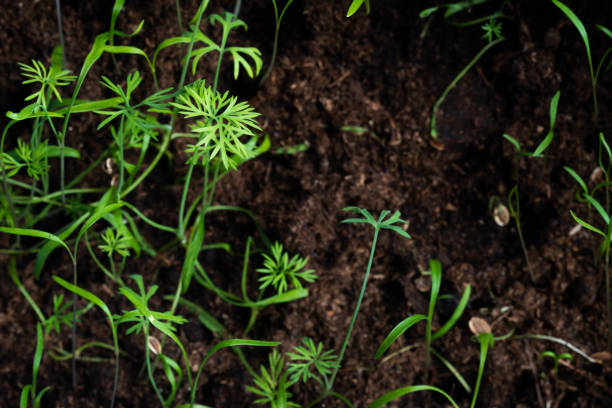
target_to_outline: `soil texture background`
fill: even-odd
[[[347,330],[366,270],[373,229],[362,224],[342,224],[345,206],[360,206],[377,216],[381,210],[399,210],[409,223],[410,241],[388,231],[381,231],[368,288],[335,388],[360,408],[391,389],[427,382],[446,391],[465,407],[471,398],[445,366],[434,359],[428,379],[424,378],[423,325],[416,325],[399,338],[390,351],[405,350],[384,361],[376,361],[373,354],[388,332],[408,315],[428,312],[429,278],[422,275],[430,259],[439,259],[443,269],[442,294],[433,327],[445,323],[468,283],[473,288],[468,307],[456,326],[435,345],[472,385],[478,371],[479,347],[467,325],[472,316],[487,319],[495,336],[537,334],[558,337],[591,355],[608,350],[604,276],[593,260],[600,240],[585,228],[577,232],[569,210],[586,219],[587,207],[576,199],[577,184],[563,168],[567,165],[595,186],[599,132],[612,137],[612,72],[602,70],[598,83],[599,119],[594,124],[591,82],[584,45],[571,22],[549,1],[510,1],[502,24],[506,40],[489,50],[447,96],[437,115],[438,140],[428,135],[432,106],[455,76],[484,45],[479,27],[459,28],[446,23],[440,13],[428,21],[418,15],[433,2],[396,0],[372,2],[371,13],[345,18],[348,1],[295,0],[282,22],[277,63],[264,85],[245,77],[234,82],[229,57],[219,87],[248,101],[261,115],[258,122],[271,141],[272,149],[226,176],[217,187],[214,203],[250,209],[270,239],[279,241],[292,253],[305,255],[318,276],[305,299],[263,309],[249,338],[282,341],[281,351],[289,350],[307,336],[338,352]],[[478,407],[612,407],[612,370],[610,360],[594,364],[559,344],[541,340],[512,338],[497,341],[488,354]],[[0,17],[0,111],[19,111],[28,92],[16,64],[37,59],[49,64],[52,50],[59,42],[54,1],[3,1]],[[0,288],[0,406],[17,406],[22,386],[29,384],[36,337],[36,315],[8,276],[8,255],[1,254],[0,271],[5,278]],[[52,387],[43,398],[42,407],[100,407],[109,405],[114,367],[111,363],[78,362],[79,386],[72,390],[70,361],[56,361],[45,353],[37,384]],[[220,211],[207,218],[206,243],[228,242],[234,255],[210,250],[199,258],[217,285],[231,292],[239,293],[242,256],[248,236],[258,234],[249,217]],[[186,158],[184,143],[174,141],[170,153],[127,199],[151,219],[176,226]],[[244,389],[253,381],[234,354],[226,350],[215,355],[206,365],[196,401],[214,407],[247,407],[256,398]],[[97,34],[107,31],[113,2],[63,1],[62,7],[67,67],[77,74]],[[151,54],[160,41],[179,34],[174,1],[128,1],[117,21],[118,30],[131,33],[143,19],[143,32],[125,41]],[[122,351],[117,407],[150,407],[160,405],[142,370],[142,336],[122,333],[119,340]],[[178,248],[129,259],[125,274],[142,274],[146,284],[161,287],[151,302],[156,311],[170,308],[163,295],[174,294],[184,258],[184,249]],[[33,279],[33,257],[19,256],[16,265],[22,283],[45,312],[51,311],[53,295],[64,293],[51,277],[72,278],[69,257],[56,251],[38,280]],[[266,69],[272,50],[274,15],[270,0],[245,1],[239,13],[249,29],[231,37],[231,41],[260,48]],[[111,136],[107,128],[97,133],[98,117],[73,118],[68,145],[81,151],[82,159],[68,163],[68,176],[77,174],[105,149]],[[612,27],[611,1],[566,1],[588,30],[595,64],[612,43],[594,24]],[[488,205],[493,197],[505,199],[516,183],[517,172],[525,242],[538,282],[531,282],[514,222],[500,228],[493,219]],[[229,306],[200,285],[192,285],[185,297],[216,317],[233,337],[241,337],[249,312]],[[102,297],[116,313],[130,307],[82,248],[79,261],[80,285]],[[177,333],[195,362],[221,339],[210,333],[188,309],[178,309],[188,321]],[[523,159],[515,173],[513,146],[501,136],[505,133],[519,140],[526,151],[532,151],[548,132],[550,100],[558,89],[561,93],[554,139],[543,158]],[[104,315],[93,309],[78,322],[79,342],[112,340]],[[93,100],[109,97],[98,83],[102,74],[121,80],[107,54],[91,70],[80,97]],[[161,53],[157,65],[161,89],[177,83],[184,49],[177,46]],[[122,73],[139,69],[145,78],[139,92],[154,88],[151,76],[139,56],[117,56]],[[389,405],[399,407],[447,406],[445,401],[427,393],[415,393]],[[573,361],[561,365],[555,379],[550,360],[538,357],[544,350],[573,353]],[[158,250],[174,236],[138,224],[145,239]],[[66,328],[47,339],[45,350],[70,349],[70,330]],[[188,82],[201,78],[212,81],[216,59],[203,60]],[[294,386],[294,400],[306,404],[318,395],[316,386]],[[89,187],[107,186],[110,179],[100,168],[83,181]],[[254,368],[267,362],[267,350],[243,349]],[[180,1],[184,22],[191,18],[199,4],[192,0]],[[8,145],[28,136],[28,125],[11,128]],[[212,1],[207,13],[234,9],[233,1]],[[252,257],[251,286],[255,286],[261,256]],[[302,144],[308,149],[292,155],[276,150]],[[0,247],[8,248],[15,237],[0,235]],[[342,407],[341,401],[328,398],[319,406]],[[188,401],[188,392],[183,386],[176,401]],[[362,127],[366,132],[346,132],[346,126]],[[45,227],[52,232],[61,226],[60,220]]]

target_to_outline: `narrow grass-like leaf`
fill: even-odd
[[[185,259],[181,273],[182,294],[184,294],[188,289],[194,270],[195,263],[202,248],[202,244],[204,239],[204,226],[202,221],[198,221],[195,227],[195,231],[187,247]]]
[[[36,303],[32,298],[29,293],[23,285],[19,279],[17,274],[15,258],[16,257],[12,256],[9,261],[8,271],[11,279],[15,284],[24,297],[33,309],[36,314],[41,322],[47,321],[44,315]]]
[[[586,222],[581,219],[574,214],[572,210],[570,210],[570,213],[576,222],[585,228],[594,232],[600,235],[605,238],[607,238],[606,234],[604,233],[600,230]]]
[[[445,392],[437,387],[426,385],[414,385],[411,386],[400,388],[387,393],[378,398],[370,404],[369,403],[368,408],[378,408],[383,406],[390,402],[403,396],[412,393],[422,391],[433,391],[438,393],[442,395],[451,403],[454,408],[459,408],[458,404]]]
[[[606,211],[599,202],[594,199],[591,195],[587,195],[586,198],[589,203],[594,206],[604,221],[606,225],[610,225],[610,217]]]
[[[62,246],[66,249],[70,256],[73,261],[74,261],[73,255],[66,243],[62,239],[55,235],[47,232],[34,229],[30,229],[10,227],[0,227],[0,232],[16,235],[24,236],[28,236],[46,239],[54,242]]]
[[[440,261],[434,259],[430,259],[429,262],[430,269],[432,281],[430,300],[427,319],[430,323],[433,319],[433,316],[441,284],[442,277],[442,273]]]
[[[572,169],[566,166],[563,166],[564,170],[568,172],[578,183],[581,187],[582,188],[585,195],[588,195],[588,188],[586,184],[582,178]]]
[[[395,341],[401,335],[408,329],[413,325],[420,321],[428,319],[425,315],[420,314],[416,314],[409,317],[405,319],[393,328],[380,345],[377,350],[375,354],[375,358],[377,359],[381,357]]]
[[[44,245],[37,253],[34,263],[34,273],[35,279],[38,279],[39,277],[45,262],[49,255],[60,245],[58,242],[51,240]],[[64,240],[68,238],[89,215],[89,213],[85,213],[78,219],[70,224],[65,230],[58,234],[58,238]]]
[[[347,12],[346,17],[350,17],[358,11],[358,10],[362,5],[364,1],[365,0],[353,0],[349,7],[348,11]]]
[[[583,24],[573,11],[560,1],[556,0],[551,0],[570,20],[577,29],[585,44],[588,61],[591,74],[593,76],[593,71],[591,54],[588,36],[585,28]]]
[[[515,148],[518,153],[520,153],[521,152],[520,143],[515,139],[507,134],[505,134],[504,132],[503,137],[511,143]]]
[[[93,303],[97,306],[104,312],[111,322],[113,321],[112,315],[109,308],[107,306],[102,300],[91,292],[66,281],[60,277],[54,276],[53,278],[55,281],[66,289],[89,301]]]
[[[444,357],[439,353],[432,347],[430,350],[432,354],[438,358],[455,377],[460,384],[462,385],[466,392],[471,393],[472,391],[471,387],[470,387],[465,379],[454,366],[451,362]]]
[[[266,347],[273,347],[277,346],[281,344],[280,342],[270,341],[265,341],[245,339],[229,339],[220,342],[211,348],[207,353],[203,359],[199,367],[197,374],[195,378],[194,384],[191,390],[191,405],[195,404],[194,403],[195,395],[198,387],[199,378],[205,364],[212,355],[219,350],[224,348],[231,347],[245,346]]]
[[[255,302],[250,306],[255,307],[262,307],[267,306],[272,304],[293,302],[292,301],[303,298],[308,296],[308,290],[304,288],[296,288],[280,294]]]
[[[459,319],[463,313],[468,303],[471,291],[471,286],[468,284],[465,289],[463,294],[458,304],[453,313],[449,319],[442,327],[432,334],[431,341],[437,339],[445,335],[456,323]]]
[[[179,304],[185,307],[189,310],[197,314],[199,321],[208,329],[212,332],[220,335],[224,333],[225,329],[223,325],[216,319],[210,314],[198,305],[184,298],[179,298]],[[168,300],[173,300],[174,296],[170,295],[164,298]]]

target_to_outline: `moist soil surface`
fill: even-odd
[[[373,3],[371,13],[345,18],[348,2],[295,0],[282,23],[277,62],[265,84],[242,78],[234,82],[229,57],[219,84],[260,111],[259,125],[270,138],[272,149],[226,176],[218,185],[214,203],[250,209],[269,238],[281,242],[289,252],[303,254],[318,276],[305,299],[264,308],[248,338],[280,341],[285,352],[307,336],[339,352],[364,278],[374,229],[363,224],[341,224],[346,206],[366,207],[376,218],[381,210],[399,210],[409,223],[410,240],[384,229],[380,234],[367,291],[334,389],[361,407],[394,388],[427,383],[447,391],[463,407],[472,399],[447,368],[434,357],[428,375],[425,371],[424,322],[402,334],[383,360],[375,361],[373,354],[388,332],[408,315],[427,312],[429,296],[428,260],[439,259],[443,270],[442,293],[433,324],[436,329],[448,319],[468,283],[472,290],[468,306],[455,328],[434,343],[435,349],[453,364],[471,386],[476,380],[480,349],[467,325],[472,316],[487,319],[495,336],[537,334],[557,337],[590,355],[607,351],[606,295],[603,273],[594,261],[600,240],[586,229],[577,230],[569,209],[586,219],[587,207],[576,199],[577,184],[563,168],[569,166],[595,187],[599,132],[611,136],[612,74],[602,70],[597,89],[600,115],[595,123],[590,75],[584,45],[572,23],[550,2],[509,2],[502,27],[506,40],[490,49],[448,95],[437,113],[437,140],[428,134],[433,104],[457,74],[485,44],[479,27],[459,28],[445,22],[440,13],[428,21],[417,16],[431,2],[394,0]],[[512,337],[496,341],[487,358],[477,406],[500,407],[537,406],[612,407],[612,370],[603,353],[595,363],[556,342]],[[54,3],[49,1],[2,2],[0,54],[0,107],[3,112],[20,110],[30,88],[22,84],[17,63],[38,59],[48,64],[53,47],[59,43]],[[8,276],[9,257],[1,254],[0,265],[5,280],[0,289],[0,406],[16,406],[23,386],[30,383],[36,333],[36,315]],[[42,399],[42,407],[100,407],[109,405],[113,375],[112,355],[99,350],[87,354],[107,358],[107,362],[77,362],[78,389],[72,390],[71,362],[51,359],[51,351],[70,348],[70,328],[49,336],[37,383],[51,388]],[[243,254],[247,237],[258,233],[250,218],[233,212],[215,212],[208,217],[205,243],[228,242],[234,252],[206,251],[199,258],[216,285],[238,294]],[[160,223],[176,225],[186,157],[184,144],[178,141],[171,144],[170,154],[126,200]],[[244,389],[253,381],[234,353],[221,350],[205,366],[196,401],[214,407],[250,407],[255,397]],[[113,2],[63,1],[62,7],[67,67],[78,73],[96,35],[107,30]],[[125,42],[142,48],[150,55],[162,40],[179,34],[174,1],[128,1],[117,22],[117,29],[131,33],[144,18],[143,32]],[[121,360],[117,407],[150,407],[159,405],[143,369],[143,336],[120,331]],[[162,297],[175,292],[185,253],[180,247],[128,260],[125,275],[141,273],[147,285],[160,285],[150,305],[156,310],[168,310],[169,302]],[[25,287],[44,312],[51,313],[53,295],[63,293],[51,276],[72,277],[69,258],[56,250],[38,281],[33,278],[33,257],[19,255],[16,268]],[[231,37],[236,44],[257,46],[263,53],[265,70],[270,58],[274,33],[273,9],[269,0],[246,1],[239,13],[250,29]],[[82,160],[68,163],[68,177],[76,175],[104,150],[111,136],[107,128],[97,133],[98,117],[74,117],[67,144],[81,150]],[[195,282],[185,296],[221,321],[230,337],[241,337],[250,313],[227,304]],[[590,36],[595,65],[611,42],[594,25],[611,26],[612,2],[566,2],[583,21]],[[80,285],[103,298],[115,313],[131,307],[81,247],[79,258]],[[536,282],[531,281],[514,220],[504,227],[497,226],[488,207],[495,196],[505,202],[513,186],[519,184],[521,223]],[[189,320],[177,332],[193,362],[222,339],[208,331],[191,311],[180,307],[178,312]],[[519,141],[525,151],[533,151],[549,130],[549,102],[557,90],[562,90],[553,141],[543,158],[522,158],[516,166],[513,146],[501,136],[506,133]],[[78,322],[78,342],[113,341],[103,313],[92,309]],[[121,82],[110,57],[104,55],[91,70],[80,97],[90,99],[109,97],[97,83],[103,73]],[[157,66],[161,88],[177,84],[184,48],[175,47],[161,53]],[[423,391],[396,400],[391,407],[449,406],[445,400]],[[139,57],[118,55],[118,66],[124,73],[139,69],[144,77],[142,96],[153,87],[151,75]],[[157,250],[174,238],[139,221],[140,233]],[[319,394],[314,384],[293,386],[293,400],[306,404]],[[574,360],[561,364],[555,378],[551,360],[538,356],[544,351],[571,352]],[[216,61],[203,59],[191,81],[202,77],[211,82]],[[243,349],[254,368],[267,362],[267,350]],[[107,186],[110,180],[100,168],[82,182],[87,186]],[[181,1],[183,20],[188,22],[198,6],[195,1]],[[27,136],[28,125],[10,129],[8,145]],[[233,1],[213,1],[207,12],[234,9]],[[250,283],[254,291],[261,255],[253,255]],[[55,232],[62,224],[61,216],[40,228]],[[319,406],[343,407],[342,401],[328,397]],[[308,148],[292,155],[277,150],[298,145]],[[176,402],[188,401],[188,389],[181,387]],[[1,236],[2,247],[8,248],[15,237]],[[347,131],[345,126],[359,126],[366,131]],[[171,348],[166,352],[178,360],[178,351]]]

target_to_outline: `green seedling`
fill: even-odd
[[[36,339],[37,337],[36,347],[33,360],[32,373],[32,383],[24,387],[21,393],[19,407],[22,408],[28,408],[29,405],[34,408],[38,408],[41,406],[42,398],[46,392],[51,388],[48,386],[37,392],[37,379],[39,370],[43,355],[44,347],[44,340],[43,331],[40,323],[37,323],[36,330],[37,334]]]
[[[503,18],[510,18],[503,13],[503,9],[507,3],[507,0],[499,1],[501,5],[498,10],[490,14],[462,21],[453,18],[462,13],[471,15],[476,14],[473,9],[478,6],[488,3],[491,0],[465,0],[442,4],[422,10],[419,14],[419,18],[428,18],[432,16],[436,13],[443,10],[443,17],[445,21],[452,25],[460,27],[467,27],[475,25],[479,25],[488,21]]]
[[[368,0],[352,0],[351,4],[349,6],[346,17],[350,17],[354,14],[360,9],[362,5],[365,5],[366,13],[367,14],[371,13],[370,12],[370,1]]]
[[[446,334],[457,322],[462,315],[468,303],[471,290],[471,286],[467,284],[462,296],[448,321],[439,329],[432,333],[432,326],[436,305],[439,299],[439,291],[441,286],[442,276],[442,271],[440,261],[432,259],[429,262],[431,278],[432,282],[429,306],[427,315],[417,314],[408,317],[395,326],[379,346],[375,354],[375,358],[379,359],[400,336],[407,330],[415,324],[423,320],[426,322],[425,337],[425,354],[426,358],[425,373],[425,377],[428,378],[428,371],[430,364],[430,356],[433,352],[451,371],[468,392],[471,391],[467,383],[454,367],[448,361],[432,348],[432,341],[440,338]]]
[[[263,275],[258,279],[260,283],[259,289],[262,291],[268,286],[272,286],[279,295],[286,292],[290,284],[295,288],[301,289],[303,287],[300,281],[312,283],[317,278],[313,269],[304,270],[309,258],[302,258],[298,253],[290,258],[288,253],[283,250],[283,246],[279,243],[275,242],[271,249],[271,255],[263,254],[264,260],[262,268],[258,268],[257,272]]]
[[[596,125],[598,125],[599,111],[597,97],[597,83],[601,69],[604,65],[606,59],[612,51],[612,47],[608,48],[603,55],[600,60],[595,72],[593,68],[593,63],[589,40],[585,26],[572,10],[559,0],[551,0],[553,4],[559,8],[568,18],[576,28],[584,43],[587,56],[588,64],[591,80],[594,109],[594,120]],[[612,39],[612,31],[601,25],[596,25],[598,29],[611,39]],[[611,68],[612,64],[608,64],[607,69]]]
[[[469,325],[470,329],[477,337],[480,347],[480,355],[478,372],[470,407],[471,408],[475,407],[483,375],[488,349],[493,346],[495,340],[491,332],[490,325],[483,319],[475,317],[470,320]],[[378,408],[405,395],[416,392],[425,391],[433,391],[444,396],[453,407],[458,408],[459,406],[451,396],[444,391],[436,387],[428,385],[415,385],[397,389],[384,394],[368,405],[368,408]]]
[[[543,157],[543,154],[550,145],[554,137],[554,130],[557,114],[558,105],[560,97],[560,91],[557,91],[551,100],[549,111],[549,129],[547,134],[544,139],[540,142],[533,152],[527,152],[521,149],[521,145],[518,140],[504,133],[503,137],[513,145],[516,150],[514,158],[514,171],[515,185],[511,190],[508,196],[508,207],[511,214],[514,218],[521,246],[532,282],[536,284],[536,276],[530,261],[521,226],[520,202],[518,189],[520,160],[522,157],[539,158]]]
[[[284,251],[281,244],[275,242],[270,254],[264,254],[264,264],[262,268],[257,269],[257,273],[265,275],[260,277],[259,293],[256,300],[252,300],[248,294],[248,269],[253,239],[248,237],[243,260],[243,267],[241,279],[241,294],[237,295],[223,290],[215,285],[199,263],[195,263],[197,272],[194,276],[197,282],[217,295],[226,303],[239,307],[249,308],[251,312],[250,318],[243,333],[245,335],[252,329],[261,310],[271,305],[290,302],[308,296],[308,291],[300,281],[312,282],[317,278],[313,270],[303,270],[308,258],[303,258],[297,254],[290,258],[288,253]],[[266,289],[274,288],[274,294],[264,297]]]
[[[275,31],[273,43],[273,48],[271,57],[269,65],[265,72],[260,79],[259,85],[261,87],[270,74],[274,66],[277,54],[278,44],[278,40],[281,22],[288,8],[293,2],[293,0],[286,0],[285,4],[279,14],[276,0],[272,0],[275,17]]]
[[[117,324],[128,323],[133,325],[125,332],[128,334],[135,332],[139,334],[142,329],[144,335],[145,347],[145,361],[150,382],[163,407],[171,406],[173,400],[164,398],[154,378],[151,363],[150,353],[151,335],[151,326],[159,331],[174,341],[181,351],[186,367],[189,367],[189,360],[185,349],[182,343],[175,334],[176,329],[173,325],[185,323],[186,319],[171,313],[153,311],[149,309],[148,302],[158,289],[157,285],[150,286],[149,290],[145,290],[143,280],[140,275],[131,275],[132,279],[136,282],[138,288],[138,292],[124,286],[119,289],[120,293],[128,299],[137,309],[126,311],[120,316],[116,318]],[[193,384],[190,370],[187,370],[189,384]]]
[[[320,386],[325,387],[329,379],[332,370],[336,368],[337,360],[337,356],[333,354],[333,350],[328,350],[324,351],[321,342],[317,346],[312,339],[306,337],[302,340],[303,346],[296,346],[293,348],[294,352],[286,353],[290,360],[289,367],[287,371],[290,376],[289,383],[293,384],[301,381],[305,383],[312,379],[319,383]]]
[[[268,354],[268,368],[262,365],[260,367],[260,374],[253,375],[253,384],[246,387],[247,391],[259,396],[253,403],[259,405],[266,404],[271,408],[298,408],[301,406],[289,400],[293,395],[286,390],[289,388],[288,377],[289,373],[284,369],[285,359],[275,350]]]
[[[324,382],[324,389],[316,399],[307,406],[311,407],[330,395],[338,396],[333,391],[333,386],[349,342],[359,311],[366,289],[374,257],[378,237],[380,230],[390,230],[403,237],[410,239],[410,236],[400,225],[408,226],[408,222],[401,219],[401,213],[397,211],[390,215],[390,211],[386,210],[382,210],[377,220],[375,219],[368,210],[352,206],[343,209],[358,216],[357,218],[349,218],[342,221],[342,223],[362,223],[370,225],[374,228],[374,233],[367,267],[359,296],[347,332],[331,375]]]
[[[608,350],[612,349],[612,308],[609,271],[610,257],[610,247],[612,243],[612,224],[610,221],[610,210],[603,207],[592,194],[584,181],[576,172],[566,166],[565,169],[578,183],[582,189],[581,197],[591,206],[595,209],[602,219],[605,228],[601,229],[595,226],[590,221],[586,221],[580,218],[570,209],[571,216],[578,224],[602,237],[602,241],[599,250],[599,258],[603,260],[605,285],[606,289],[606,302],[607,318],[609,330],[608,337]],[[602,134],[600,134],[600,140],[606,149],[609,158],[612,158],[612,154]],[[606,181],[601,185],[607,192],[609,185],[608,175],[606,175]],[[606,194],[608,201],[610,197]],[[605,205],[609,206],[609,202]]]
[[[570,361],[574,358],[571,354],[567,353],[563,353],[557,354],[551,350],[547,350],[539,354],[539,358],[543,358],[545,357],[553,359],[553,374],[555,378],[558,377],[559,361],[564,360]]]
[[[443,16],[446,22],[459,27],[467,27],[479,24],[484,33],[481,37],[487,41],[483,47],[455,77],[446,88],[442,94],[435,103],[432,109],[432,114],[430,122],[430,134],[433,138],[437,138],[438,134],[436,124],[436,118],[438,110],[448,94],[465,75],[480,59],[486,52],[494,46],[504,41],[504,37],[502,33],[502,23],[500,19],[509,17],[504,14],[503,10],[507,4],[507,0],[502,1],[497,11],[490,14],[466,21],[457,21],[450,18],[462,12],[471,13],[473,7],[487,2],[490,0],[469,0],[444,4],[422,10],[418,15],[423,19],[428,18],[420,36],[422,40],[427,32],[433,15],[440,10],[444,10]]]
[[[489,22],[481,27],[486,32],[483,36],[488,42],[463,69],[459,73],[450,83],[435,103],[432,109],[432,113],[430,123],[430,134],[434,139],[438,137],[438,134],[436,126],[436,117],[438,109],[445,99],[448,94],[465,75],[480,59],[489,49],[505,40],[501,32],[501,22],[498,22],[494,17],[490,17]]]
[[[543,154],[550,145],[554,137],[554,130],[560,97],[560,91],[557,91],[551,99],[549,110],[549,129],[545,137],[536,147],[533,152],[524,151],[521,146],[520,142],[516,139],[507,134],[503,133],[503,137],[512,144],[516,151],[514,157],[514,175],[515,181],[518,185],[519,178],[518,171],[519,169],[520,159],[524,157],[533,158],[541,158],[545,156]]]
[[[300,381],[306,383],[312,380],[316,381],[323,390],[326,386],[329,377],[336,365],[337,356],[333,354],[333,350],[324,350],[321,343],[315,344],[313,340],[307,337],[302,340],[302,345],[294,346],[293,351],[285,353],[289,359],[288,368],[284,368],[285,359],[275,350],[268,355],[269,363],[269,370],[261,365],[260,371],[262,375],[254,374],[254,386],[247,386],[247,390],[263,398],[254,401],[255,405],[267,403],[271,407],[298,407],[301,406],[289,400],[293,395],[287,391],[292,386]],[[343,395],[331,391],[331,394],[346,403],[350,407],[354,406]]]
[[[102,310],[108,319],[112,334],[113,340],[113,349],[115,357],[115,369],[112,392],[110,407],[113,408],[114,406],[119,374],[119,354],[120,352],[118,343],[117,326],[108,306],[97,296],[90,292],[55,276],[53,278],[55,281],[66,289],[72,292],[76,296],[80,296],[97,306]],[[74,362],[76,358],[76,350],[73,343],[73,350],[72,361]]]

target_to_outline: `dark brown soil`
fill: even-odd
[[[373,354],[387,333],[405,317],[427,311],[429,293],[419,269],[434,257],[443,265],[442,293],[450,295],[437,309],[435,328],[447,319],[467,284],[473,286],[469,306],[457,326],[435,344],[472,385],[478,369],[479,348],[466,324],[475,315],[490,321],[494,334],[543,334],[558,337],[591,354],[606,351],[607,335],[605,288],[592,256],[599,239],[584,229],[573,236],[570,209],[586,218],[586,207],[575,200],[576,183],[562,168],[569,165],[587,180],[596,165],[598,132],[612,136],[612,74],[603,70],[598,86],[599,126],[594,126],[590,77],[583,43],[571,23],[549,1],[512,1],[503,28],[507,40],[490,50],[450,93],[437,115],[439,140],[429,138],[430,109],[452,79],[482,47],[479,28],[457,29],[436,16],[426,31],[417,13],[432,2],[395,0],[373,3],[372,14],[344,18],[348,2],[295,0],[283,22],[277,63],[266,83],[258,89],[256,81],[232,81],[230,64],[220,86],[247,100],[261,113],[260,123],[275,148],[307,143],[309,150],[293,155],[267,153],[242,166],[219,183],[214,202],[245,207],[254,213],[270,239],[282,242],[290,252],[304,254],[319,277],[304,300],[264,309],[249,338],[281,341],[286,351],[306,335],[337,351],[343,341],[365,272],[373,231],[369,226],[340,224],[348,204],[370,209],[376,217],[382,209],[399,210],[410,223],[411,241],[385,230],[381,234],[366,295],[335,389],[361,408],[391,389],[426,382],[446,390],[464,407],[471,399],[445,367],[435,360],[429,380],[424,379],[425,356],[420,346],[377,365]],[[574,352],[571,363],[561,365],[555,382],[550,361],[537,357],[542,351],[570,352],[558,344],[540,340],[499,340],[489,352],[477,406],[498,407],[539,406],[612,407],[611,363],[592,364]],[[47,62],[59,40],[53,1],[3,2],[0,17],[0,111],[20,110],[28,93],[16,64],[36,59]],[[0,289],[0,406],[17,406],[21,387],[30,383],[37,317],[8,276],[8,256],[0,256],[1,270],[6,278]],[[41,406],[103,407],[110,403],[113,364],[78,362],[78,390],[72,391],[70,361],[56,361],[46,352],[38,379],[39,387],[50,386]],[[514,222],[504,228],[496,226],[487,207],[492,196],[506,197],[514,185],[512,146],[501,137],[504,132],[516,138],[530,152],[547,133],[550,98],[560,88],[561,98],[554,141],[544,159],[522,159],[519,170],[520,204],[527,248],[537,276],[537,284],[531,284]],[[239,291],[241,256],[248,235],[256,233],[251,220],[233,213],[216,213],[207,220],[207,242],[230,242],[235,257],[212,251],[200,257],[215,282],[229,291]],[[172,160],[165,160],[127,200],[155,220],[176,226],[185,156],[179,143],[171,146]],[[215,355],[205,367],[197,401],[215,407],[245,407],[255,398],[244,390],[252,381],[234,354],[226,350]],[[62,5],[68,67],[78,73],[96,35],[108,29],[112,2],[64,1]],[[179,34],[173,1],[128,1],[116,24],[121,31],[132,31],[143,18],[144,31],[129,41],[150,54],[163,39]],[[143,358],[142,336],[122,334],[119,342],[126,355],[121,361],[118,407],[148,407],[160,405],[145,375],[140,375]],[[175,249],[151,258],[145,254],[129,262],[126,275],[137,273],[160,288],[151,305],[158,310],[170,308],[162,296],[175,292],[185,250]],[[52,296],[63,292],[51,276],[71,277],[69,260],[57,252],[38,281],[34,281],[31,256],[17,258],[18,273],[28,291],[46,314],[52,310]],[[232,39],[260,47],[267,65],[273,39],[273,12],[269,0],[244,3],[241,13],[250,30]],[[612,26],[612,2],[567,2],[589,30],[595,65],[611,43],[594,25]],[[67,144],[81,149],[84,159],[68,168],[74,175],[105,147],[109,132],[95,133],[98,118],[76,117]],[[240,337],[249,312],[225,305],[212,293],[194,284],[186,296],[222,321],[231,336]],[[81,285],[104,299],[115,313],[129,306],[81,248],[79,262]],[[178,333],[194,362],[219,341],[188,310],[179,310],[189,320]],[[92,309],[78,325],[79,342],[112,340],[103,314]],[[159,55],[160,86],[176,85],[183,51],[175,48]],[[95,65],[80,97],[93,99],[107,96],[98,83],[101,74],[113,75],[112,60],[106,55]],[[425,392],[402,398],[394,407],[446,406],[444,401]],[[119,67],[128,73],[138,66],[152,90],[151,77],[138,57],[118,56]],[[423,341],[424,326],[417,325],[400,338],[391,351]],[[158,249],[174,237],[141,224],[141,232]],[[66,329],[48,339],[45,350],[70,347],[70,331]],[[294,387],[295,400],[306,404],[318,394],[315,387]],[[267,360],[265,351],[245,349],[246,358],[256,367]],[[215,61],[203,61],[196,76],[211,82]],[[105,186],[109,180],[100,170],[85,182],[90,186]],[[184,20],[192,16],[198,4],[192,0],[182,2]],[[212,1],[212,10],[233,9],[233,1]],[[369,135],[342,131],[344,125],[367,127]],[[24,125],[9,133],[10,144],[29,130]],[[321,406],[342,407],[342,402],[329,398]],[[63,224],[58,219],[47,226],[51,232]],[[186,401],[188,392],[183,386],[177,401]],[[8,247],[14,238],[2,236],[2,247]]]

